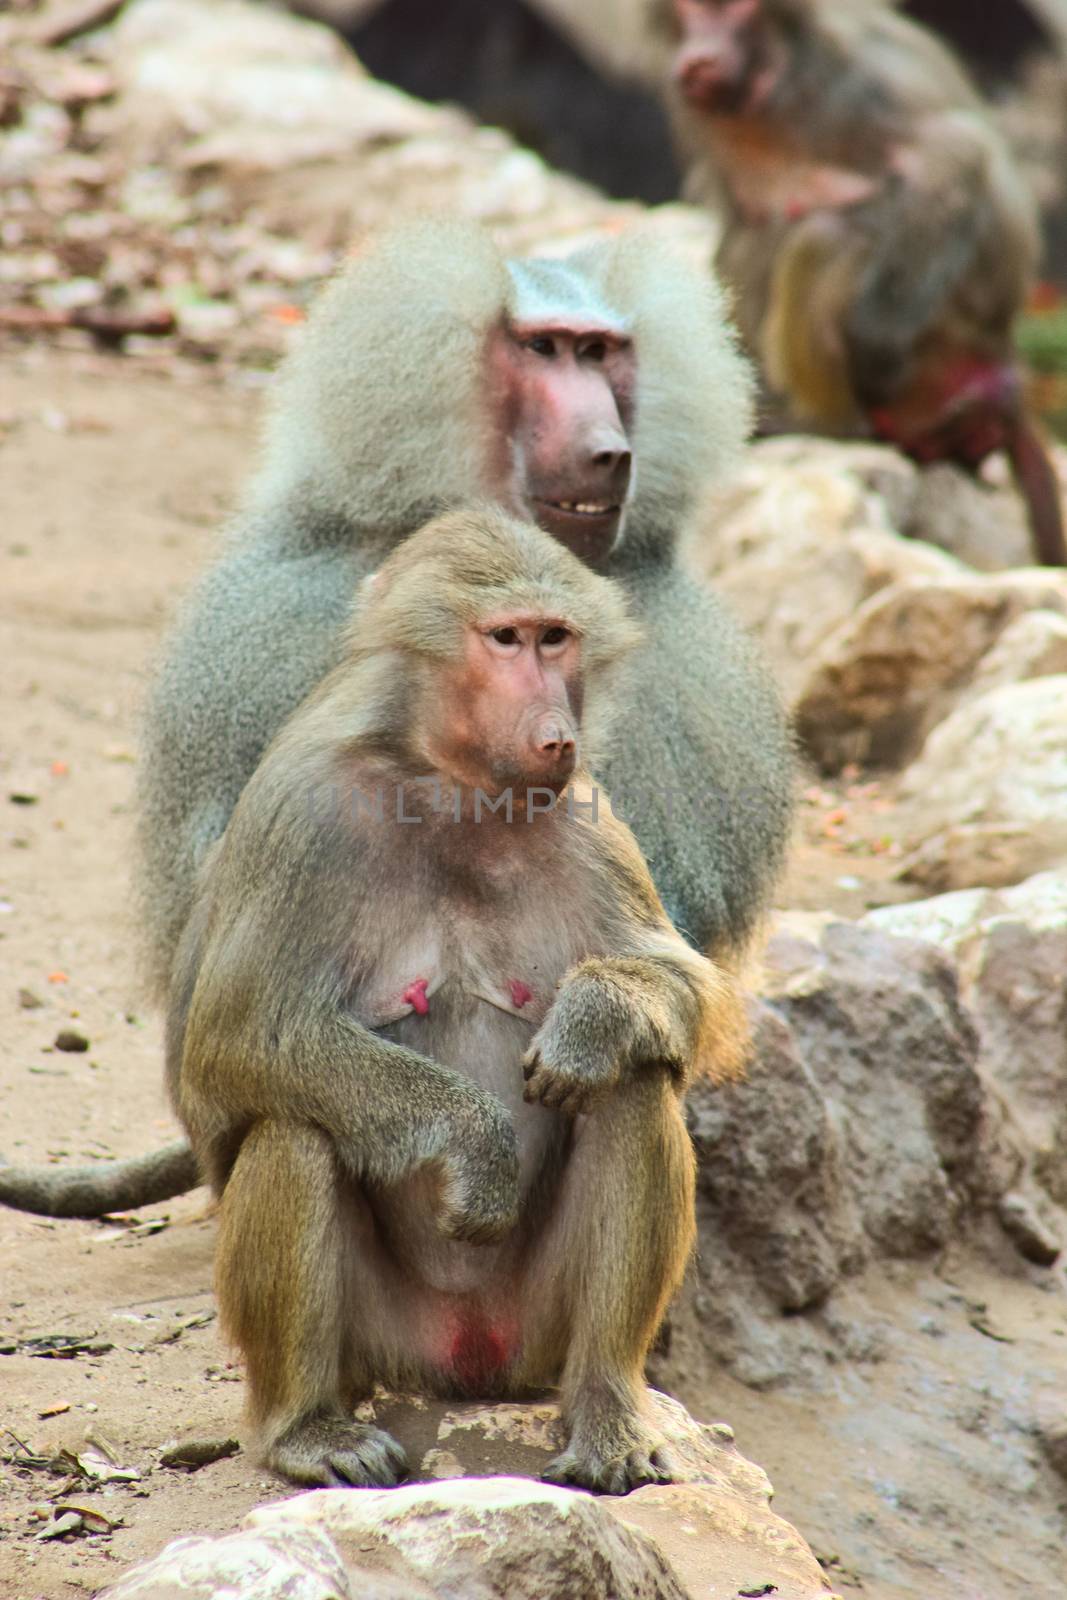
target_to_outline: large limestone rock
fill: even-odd
[[[834,1334],[795,1313],[817,1311],[843,1280],[879,1258],[922,1259],[964,1234],[1016,1185],[1023,1163],[1021,1144],[981,1073],[976,1026],[959,996],[954,959],[933,944],[833,920],[793,931],[787,918],[768,946],[755,1020],[755,1051],[746,1082],[717,1089],[698,1084],[689,1096],[689,1116],[698,1162],[699,1261],[672,1321],[671,1350],[657,1370],[668,1384],[693,1383],[723,1363],[744,1382],[763,1388],[795,1376],[809,1361],[817,1371],[829,1353],[851,1354],[847,1329]]]
[[[686,554],[692,568],[725,595],[761,639],[793,708],[803,743],[819,765],[832,772],[851,761],[899,766],[916,754],[927,732],[978,685],[982,689],[1062,670],[1067,634],[1067,580],[1062,573],[1033,568],[1030,538],[1014,488],[977,481],[949,466],[922,471],[888,447],[786,436],[755,444],[735,478],[708,499],[687,535]],[[1013,631],[1034,610],[1042,613],[1038,625]],[[963,536],[980,528],[980,552]]]
[[[790,437],[755,444],[729,486],[711,498],[694,523],[685,549],[693,570],[712,581],[760,638],[789,698],[794,698],[804,683],[810,660],[834,632],[848,621],[865,601],[888,585],[913,577],[948,577],[965,571],[951,556],[897,535],[894,519],[913,494],[914,467],[890,449],[866,445],[832,445],[822,441]]]
[[[353,1600],[344,1563],[334,1542],[317,1527],[243,1531],[216,1538],[188,1537],[170,1542],[158,1556],[137,1566],[105,1592],[108,1600],[218,1600],[222,1596],[255,1595],[257,1600]],[[396,1590],[393,1595],[372,1588],[362,1590],[360,1600],[417,1600],[418,1589]]]
[[[1030,679],[1067,673],[1067,618],[1058,610],[1040,608],[1023,613],[1007,625],[992,648],[982,658],[968,691],[968,698],[1006,684],[1026,681]]]
[[[821,1594],[823,1577],[800,1535],[769,1510],[772,1489],[765,1473],[739,1454],[729,1426],[697,1424],[677,1401],[651,1390],[649,1399],[684,1480],[677,1485],[646,1487],[621,1498],[577,1496],[583,1506],[593,1505],[640,1536],[648,1535],[666,1559],[682,1595],[704,1595],[710,1583],[726,1593],[772,1581],[783,1595]],[[563,1443],[556,1404],[453,1406],[440,1402],[386,1401],[374,1405],[375,1419],[402,1440],[419,1477],[456,1478],[454,1503],[472,1519],[474,1540],[480,1539],[483,1514],[498,1530],[503,1547],[519,1548],[508,1526],[522,1512],[498,1508],[495,1496],[483,1501],[467,1494],[470,1479],[503,1472],[538,1475]],[[410,1561],[435,1571],[443,1559],[441,1546],[424,1543],[423,1520],[432,1520],[433,1495],[411,1490],[418,1518],[397,1518],[389,1541]],[[334,1518],[359,1519],[374,1513],[356,1509],[347,1493],[325,1492],[302,1500],[304,1511],[338,1532]],[[570,1517],[574,1496],[526,1483],[508,1492],[517,1508],[529,1502]],[[557,1588],[530,1589],[532,1594],[600,1594],[599,1589],[586,1589],[564,1565]],[[510,1595],[511,1568],[504,1564],[495,1594]],[[479,1557],[478,1571],[490,1569],[493,1561],[487,1552]],[[585,1512],[574,1532],[589,1525]],[[392,1491],[380,1497],[387,1506],[392,1503]],[[506,1481],[492,1476],[492,1486]]]
[[[994,683],[1038,675],[1042,646],[1030,645],[1030,658],[1020,660],[1021,642],[1017,638],[1000,649],[999,660],[984,665],[1006,630],[1033,610],[1056,621],[1067,635],[1067,576],[1038,568],[995,576],[915,576],[884,588],[865,601],[811,656],[794,706],[800,738],[821,767],[834,772],[849,761],[897,766],[916,754],[927,732],[953,708],[980,666]]]
[[[1006,482],[993,483],[976,478],[950,463],[938,463],[916,472],[915,493],[900,531],[939,547],[981,572],[1028,566],[1034,561],[1033,541],[1022,499]]]
[[[142,0],[127,7],[113,30],[111,46],[123,93],[112,115],[116,124],[186,168],[230,167],[271,168],[287,162],[348,156],[367,145],[455,128],[456,115],[423,104],[368,77],[334,31],[279,11],[251,6],[244,0]]]
[[[709,1594],[774,1593],[786,1600],[817,1600],[830,1587],[801,1536],[768,1509],[771,1490],[765,1474],[738,1454],[730,1428],[697,1425],[680,1404],[654,1392],[649,1397],[680,1465],[683,1483],[640,1489],[623,1498],[597,1497],[513,1475],[541,1471],[563,1442],[555,1403],[451,1407],[441,1401],[376,1401],[373,1414],[402,1440],[422,1481],[389,1490],[323,1490],[301,1494],[251,1512],[242,1530],[220,1538],[180,1540],[121,1580],[106,1600],[210,1600],[245,1571],[264,1600],[523,1600],[698,1600]]]
[[[902,837],[913,849],[901,868],[904,875],[936,892],[982,885],[1000,888],[1067,860],[1067,674],[998,687],[963,704],[932,731],[918,759],[905,772],[901,787]]]
[[[1053,1200],[1067,1205],[1067,871],[1041,873],[1011,888],[962,890],[907,905],[881,908],[865,916],[863,924],[886,932],[930,941],[950,953],[958,964],[962,992],[979,1029],[981,1067],[1008,1098],[1013,1112],[1034,1146],[1034,1172]]]
[[[623,1526],[592,1496],[514,1477],[410,1485],[388,1491],[320,1490],[250,1514],[253,1526],[283,1532],[306,1526],[326,1532],[343,1547],[364,1546],[360,1554],[398,1556],[434,1594],[478,1597],[515,1596],[517,1600],[568,1600],[577,1594],[599,1600],[684,1600],[685,1592],[663,1555],[648,1538]]]

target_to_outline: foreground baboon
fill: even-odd
[[[624,585],[645,637],[629,662],[626,716],[604,746],[595,771],[626,811],[672,920],[696,947],[722,953],[742,947],[758,923],[782,864],[792,802],[791,746],[778,696],[763,664],[720,602],[676,565],[676,537],[700,490],[736,458],[749,423],[749,381],[709,275],[642,230],[560,260],[507,262],[475,225],[426,222],[400,226],[370,243],[320,299],[301,344],[279,375],[262,467],[222,557],[195,591],[169,644],[148,706],[140,771],[146,917],[156,986],[166,993],[175,946],[188,917],[199,869],[278,726],[335,663],[352,589],[403,537],[440,512],[485,496],[529,516]],[[0,1201],[50,1214],[97,1215],[110,1203],[145,1204],[153,1162],[130,1169],[0,1169]],[[192,1186],[197,1174],[187,1149],[169,1146],[151,1199]]]
[[[222,1314],[246,1361],[251,1403],[269,1465],[298,1483],[392,1484],[404,1466],[396,1441],[350,1414],[380,1383],[392,1390],[507,1396],[561,1381],[569,1443],[548,1476],[615,1493],[670,1476],[670,1464],[643,1409],[643,1359],[690,1250],[694,1227],[693,1160],[679,1101],[693,1070],[736,1076],[743,1027],[731,976],[689,948],[669,923],[636,845],[586,771],[586,739],[604,725],[609,674],[635,637],[618,592],[537,528],[489,511],[451,514],[413,535],[366,585],[338,666],[288,721],[244,790],[220,846],[208,862],[176,962],[168,1024],[168,1074],[175,1104],[222,1204],[215,1284]]]
[[[1023,403],[1012,329],[1034,274],[1039,248],[1035,207],[976,91],[944,46],[881,0],[658,0],[659,26],[673,46],[668,89],[693,194],[722,210],[727,220],[717,264],[735,293],[741,330],[791,419],[836,432],[865,431],[897,445],[920,462],[948,459],[974,469],[994,450],[1006,450],[1028,507],[1038,557],[1047,564],[1067,564],[1058,485],[1045,449]]]

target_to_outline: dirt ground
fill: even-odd
[[[81,1162],[137,1152],[176,1134],[161,1091],[159,1023],[147,1012],[137,976],[137,937],[128,902],[137,711],[147,666],[166,617],[216,544],[217,529],[251,463],[258,395],[197,366],[166,368],[74,350],[22,351],[7,359],[0,408],[0,817],[0,1151],[7,1160]],[[1063,1275],[983,1267],[976,1259],[941,1265],[940,1274],[903,1271],[851,1289],[832,1313],[871,1327],[874,1353],[809,1393],[756,1394],[724,1378],[682,1394],[698,1416],[731,1421],[745,1453],[766,1467],[778,1489],[777,1509],[809,1537],[839,1589],[892,1600],[948,1595],[990,1600],[1060,1592],[1067,1489],[1042,1463],[1032,1436],[1035,1406],[1067,1381]],[[191,1474],[159,1465],[159,1454],[174,1438],[244,1438],[241,1376],[219,1338],[211,1291],[212,1224],[200,1193],[142,1213],[138,1222],[54,1223],[0,1211],[0,1600],[91,1595],[177,1534],[230,1529],[250,1506],[284,1492],[243,1452]],[[786,905],[848,913],[902,894],[882,838],[890,824],[880,792],[857,782],[838,790],[810,786]],[[87,1488],[38,1464],[65,1448],[83,1454],[89,1440],[103,1440],[117,1465],[140,1473],[134,1481]],[[113,1530],[45,1542],[36,1537],[56,1504],[96,1508]],[[68,1359],[44,1359],[17,1348],[19,1340],[56,1334],[92,1337],[110,1348]],[[89,1038],[82,1054],[53,1047],[65,1026]],[[974,1329],[976,1304],[994,1335]]]

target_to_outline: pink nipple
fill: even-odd
[[[427,994],[428,980],[423,977],[412,982],[404,991],[401,998],[406,1003],[410,1005],[415,1013],[420,1016],[426,1016],[429,1010]]]

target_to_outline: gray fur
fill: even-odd
[[[566,265],[510,271],[484,231],[466,223],[424,222],[396,227],[355,258],[319,299],[300,345],[278,375],[261,468],[221,557],[188,599],[146,707],[140,802],[143,885],[152,978],[162,993],[192,900],[198,866],[223,830],[240,793],[280,724],[335,663],[355,586],[400,539],[434,515],[477,498],[490,485],[494,434],[485,399],[484,353],[490,333],[526,281],[534,281],[539,303],[553,281],[565,282],[568,310],[579,272],[589,281],[589,310],[606,305],[632,333],[637,354],[636,483],[621,542],[607,570],[623,580],[647,637],[630,672],[631,713],[622,719],[599,775],[610,790],[633,796],[631,822],[671,916],[697,946],[721,949],[741,945],[759,918],[779,871],[789,828],[792,784],[791,744],[776,692],[753,650],[719,602],[680,571],[673,558],[678,529],[704,485],[736,459],[750,424],[750,377],[725,321],[719,292],[704,269],[687,264],[643,229],[578,253]]]

